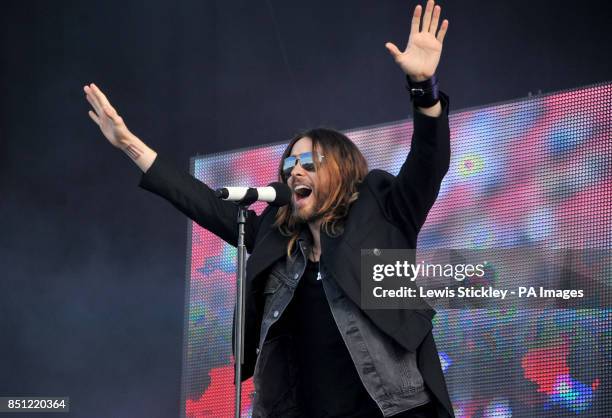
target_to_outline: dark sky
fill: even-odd
[[[384,47],[386,40],[405,47],[415,1],[201,1],[56,1],[4,1],[0,20],[0,394],[69,395],[72,400],[72,416],[103,417],[171,417],[179,414],[187,219],[169,205],[137,187],[141,173],[124,154],[110,146],[90,120],[81,86],[92,81],[101,86],[132,130],[151,147],[187,170],[192,155],[286,140],[299,130],[322,125],[342,130],[408,118],[412,113],[402,74]],[[609,12],[607,1],[584,2],[525,0],[508,1],[442,1],[442,16],[450,21],[438,74],[442,88],[450,97],[451,111],[527,96],[529,91],[546,93],[611,80]]]

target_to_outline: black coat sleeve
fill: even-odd
[[[231,245],[237,246],[237,227],[236,223],[238,208],[236,204],[218,199],[211,188],[187,172],[179,170],[170,162],[158,154],[152,165],[141,177],[138,186],[160,196],[168,201],[180,211],[199,225],[208,230]],[[248,253],[252,251],[263,214],[259,217],[254,210],[249,210],[245,226],[245,243]]]
[[[439,191],[441,182],[448,170],[450,162],[450,133],[448,117],[449,105],[448,96],[440,91],[440,100],[443,112],[437,117],[430,117],[414,109],[414,126],[411,147],[406,160],[395,178],[387,195],[385,205],[394,222],[403,229],[408,236],[416,236],[424,223],[428,214],[436,199]]]

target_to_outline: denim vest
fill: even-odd
[[[324,291],[334,319],[366,390],[378,406],[385,417],[422,405],[431,400],[431,396],[426,389],[417,364],[416,353],[407,350],[377,328],[358,306],[346,297],[324,264],[320,262],[320,269]],[[253,417],[303,417],[298,401],[297,384],[299,372],[296,365],[292,338],[290,334],[279,335],[267,340],[269,329],[281,316],[289,304],[305,270],[311,243],[302,235],[298,240],[299,251],[294,252],[295,256],[280,259],[272,267],[263,291],[265,299],[254,374],[255,396],[253,402]]]

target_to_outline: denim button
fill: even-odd
[[[376,248],[374,248],[373,251],[374,255],[378,256],[378,255],[382,254],[381,253],[380,249]]]
[[[273,313],[273,317],[275,318],[278,317],[279,313],[278,309],[277,311],[276,309]]]
[[[294,278],[295,279],[297,280],[299,276],[299,273],[295,273]]]
[[[260,349],[258,348],[256,348],[256,354],[258,355],[260,351]]]

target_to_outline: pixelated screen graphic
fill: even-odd
[[[451,164],[436,201],[419,236],[418,248],[503,248],[536,244],[552,248],[610,248],[612,244],[612,83],[600,84],[460,111],[453,110],[450,96]],[[439,310],[434,319],[434,334],[456,417],[612,417],[611,380],[611,310],[448,310]],[[234,392],[232,356],[232,323],[235,292],[236,250],[190,220],[188,226],[187,296],[182,387],[182,411],[185,417],[233,417]],[[275,175],[285,142],[226,153],[193,157],[190,173],[213,188],[231,185],[264,185],[277,180]],[[412,119],[345,132],[364,153],[371,169],[378,168],[397,174],[411,146]],[[242,416],[251,416],[252,378],[243,385]],[[265,204],[257,204],[252,207],[260,214]]]

